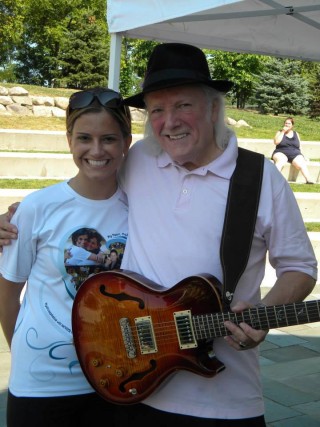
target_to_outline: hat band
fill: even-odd
[[[146,77],[143,85],[144,90],[148,89],[148,86],[152,86],[155,84],[170,80],[182,80],[187,79],[185,80],[206,81],[212,81],[209,77],[199,72],[193,70],[175,69],[167,69],[161,70],[153,73],[150,76]]]

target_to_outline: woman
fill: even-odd
[[[277,132],[274,138],[274,142],[276,147],[272,155],[272,159],[280,172],[288,161],[290,163],[299,171],[300,171],[306,180],[306,183],[313,184],[313,182],[307,167],[306,161],[300,150],[300,138],[297,132],[293,130],[294,122],[293,118],[288,117],[285,121],[282,129]]]
[[[120,94],[102,87],[75,93],[70,99],[66,117],[68,143],[75,163],[79,170],[76,176],[69,180],[33,193],[24,199],[12,220],[20,231],[18,239],[4,249],[0,264],[0,320],[6,338],[11,350],[12,357],[7,410],[7,427],[16,427],[28,425],[34,427],[53,426],[66,427],[96,425],[104,418],[110,427],[113,425],[113,406],[100,398],[93,390],[82,373],[74,348],[71,327],[71,310],[76,291],[72,275],[68,274],[64,262],[65,248],[71,237],[77,230],[85,228],[98,230],[105,240],[106,251],[116,243],[124,248],[127,236],[127,206],[126,197],[117,184],[117,173],[124,157],[127,153],[131,142],[131,121],[129,108],[123,105]],[[25,294],[20,307],[20,295],[26,283]],[[82,267],[81,274],[90,274],[90,268]]]

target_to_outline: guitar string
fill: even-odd
[[[304,318],[299,323],[299,313],[297,316],[296,312],[287,314],[283,305],[283,318],[279,318],[279,312],[274,311],[273,307],[259,308],[257,313],[253,308],[246,312],[248,319],[240,313],[231,313],[231,318],[229,313],[218,313],[192,316],[194,321],[191,328],[195,333],[196,339],[207,338],[213,338],[231,334],[225,327],[223,323],[226,320],[232,320],[238,322],[245,321],[250,322],[255,315],[264,313],[269,311],[268,316],[268,321],[254,318],[254,323],[257,323],[257,327],[269,328],[272,323],[273,327],[290,326],[294,320],[296,324],[311,323],[319,320],[319,310],[316,306],[307,313],[309,314],[304,314]],[[158,339],[165,333],[166,343],[170,340],[176,341],[177,327],[174,321],[153,323],[152,322],[153,330]],[[146,339],[151,335],[149,330],[144,332],[133,326],[132,331],[137,339]],[[181,338],[185,339],[183,333],[187,338],[190,334],[190,330],[191,322],[186,325],[187,330],[179,329]],[[309,304],[315,303],[318,307],[318,302],[309,302]],[[303,306],[299,308],[303,308],[304,303],[297,303]]]

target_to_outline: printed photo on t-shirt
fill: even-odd
[[[65,268],[76,292],[83,282],[90,276],[103,271],[107,271],[120,268],[126,241],[125,236],[117,235],[108,236],[105,239],[96,229],[88,228],[80,228],[72,233],[66,243],[64,250],[64,262]]]

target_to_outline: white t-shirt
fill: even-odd
[[[43,397],[59,396],[88,393],[93,391],[82,373],[73,344],[71,326],[71,314],[74,297],[78,288],[88,275],[100,266],[82,263],[79,265],[67,266],[65,255],[72,244],[73,235],[89,233],[96,230],[101,237],[101,250],[107,253],[113,248],[117,248],[118,253],[123,253],[127,238],[127,199],[120,189],[111,198],[104,200],[91,200],[83,197],[73,191],[66,181],[31,194],[22,201],[12,221],[19,228],[19,238],[9,246],[5,247],[0,262],[0,273],[8,280],[15,282],[27,282],[26,290],[17,321],[12,344],[12,360],[9,384],[10,391],[16,396]],[[105,270],[102,264],[99,269]]]
[[[223,282],[219,251],[230,179],[236,166],[237,150],[237,138],[232,138],[223,154],[206,166],[190,171],[173,163],[169,156],[164,152],[157,156],[151,155],[147,141],[136,143],[130,150],[125,169],[123,187],[128,196],[129,208],[129,236],[122,267],[139,273],[157,283],[169,288],[188,276],[203,273],[210,273]],[[240,352],[229,347],[221,337],[214,341],[215,355],[227,368],[211,379],[184,371],[179,371],[143,402],[161,410],[201,417],[229,419],[255,417],[265,413],[259,373],[258,348]],[[260,285],[264,276],[267,251],[278,276],[287,271],[297,270],[316,277],[316,260],[294,196],[287,182],[270,161],[266,159],[258,216],[248,265],[237,286],[233,301],[245,300],[254,304],[260,301]]]

